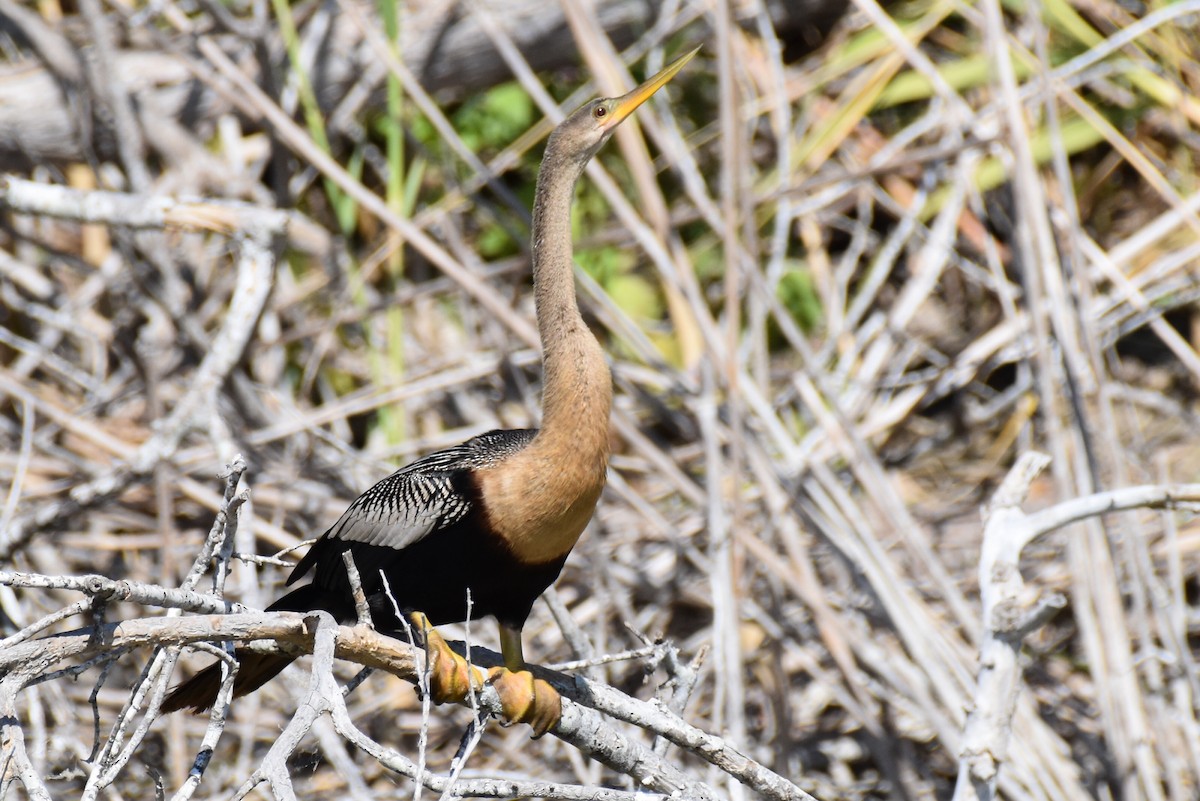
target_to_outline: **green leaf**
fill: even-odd
[[[797,263],[797,266],[790,267],[781,278],[777,288],[777,297],[800,327],[807,332],[813,331],[822,318],[823,310],[810,273]]]

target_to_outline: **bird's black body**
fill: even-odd
[[[400,617],[419,610],[435,625],[494,615],[503,627],[520,631],[534,602],[557,577],[568,554],[538,563],[522,561],[493,530],[475,472],[493,468],[529,447],[538,430],[494,430],[457,446],[429,454],[377,483],[358,498],[297,564],[287,582],[291,586],[312,573],[312,581],[286,594],[268,607],[268,611],[326,611],[343,623],[353,623],[357,614],[342,553],[351,551],[377,629],[386,633],[405,631]],[[214,702],[221,678],[219,663],[208,667],[174,690],[161,707],[166,713],[189,707],[201,712]],[[238,651],[241,667],[234,684],[235,697],[252,692],[284,669],[294,658],[286,654],[265,654]]]
[[[341,554],[350,549],[359,570],[375,627],[385,632],[404,630],[396,615],[397,606],[402,615],[422,610],[435,626],[493,615],[502,624],[521,629],[535,600],[556,580],[567,557],[540,565],[522,564],[472,517],[402,550],[334,540],[321,540],[322,553],[313,582],[290,592],[271,605],[267,611],[327,611],[342,623],[353,622],[355,611]]]
[[[313,572],[313,583],[297,588],[271,605],[270,611],[327,611],[341,622],[353,622],[355,611],[342,554],[351,550],[376,627],[385,632],[403,629],[397,615],[422,610],[434,625],[495,616],[501,623],[520,630],[536,598],[557,578],[567,555],[543,564],[524,564],[490,531],[486,509],[472,470],[495,465],[530,444],[537,430],[497,430],[475,437],[464,444],[426,456],[376,484],[357,499],[296,566],[287,582],[291,585]]]

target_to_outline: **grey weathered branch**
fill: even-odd
[[[78,632],[19,643],[0,654],[0,672],[21,677],[26,683],[64,660],[86,659],[103,651],[151,646],[184,645],[201,642],[272,640],[300,652],[312,651],[313,640],[304,615],[293,613],[267,613],[217,614],[227,603],[188,592],[88,577],[46,577],[0,573],[1,581],[14,586],[67,589],[115,598],[194,609],[206,616],[121,621]],[[573,683],[557,676],[556,684],[565,691],[563,718],[554,734],[604,764],[637,780],[642,787],[666,794],[679,794],[691,798],[716,798],[716,793],[640,743],[616,730],[605,719],[606,714],[639,725],[699,755],[768,798],[797,801],[813,798],[792,784],[724,744],[720,738],[702,732],[655,705],[633,699],[610,688],[580,680]],[[361,626],[338,628],[334,655],[416,682],[423,654],[404,643]],[[479,784],[460,779],[454,789],[465,794],[502,796],[513,793],[543,797],[576,797],[565,789],[542,783],[499,781]],[[389,766],[408,771],[404,757],[365,740],[363,734],[347,727],[348,718],[332,706],[328,708],[342,734]],[[500,701],[493,688],[485,687],[478,700],[481,707],[495,714],[500,713]],[[472,649],[476,665],[502,664],[502,656],[486,649]],[[439,789],[436,777],[423,773],[431,789]],[[261,779],[273,775],[266,767]]]
[[[241,202],[210,198],[189,200],[160,195],[99,191],[82,191],[59,185],[41,183],[12,176],[0,176],[0,204],[15,212],[137,229],[162,230],[212,231],[225,234],[244,232],[257,237],[286,234],[290,225],[302,220],[300,214]]]
[[[310,684],[304,699],[282,733],[276,739],[262,765],[240,788],[237,797],[243,797],[260,782],[268,782],[277,798],[295,798],[286,761],[322,714],[330,714],[336,731],[356,746],[390,769],[421,782],[429,790],[446,793],[452,786],[456,797],[523,797],[563,799],[567,801],[631,801],[635,798],[654,799],[653,795],[579,787],[557,783],[509,779],[471,778],[449,778],[421,770],[402,754],[381,745],[363,733],[353,722],[332,672],[337,643],[347,629],[337,627],[327,614],[318,613],[308,617],[307,623],[314,632],[313,659],[310,671]],[[697,798],[710,797],[703,787],[683,784],[681,779],[681,789],[691,790]],[[498,710],[499,698],[488,699]],[[660,784],[662,779],[652,779],[651,784]]]
[[[180,589],[171,589],[160,586],[128,580],[115,580],[99,575],[69,576],[51,576],[39,574],[5,571],[0,571],[0,585],[30,589],[51,589],[77,591],[97,599],[107,601],[126,601],[145,606],[161,608],[173,608],[200,614],[238,614],[248,611],[240,604],[220,599],[213,596]]]
[[[811,795],[803,791],[790,781],[736,750],[719,737],[708,733],[688,723],[658,701],[647,702],[632,698],[607,685],[599,684],[577,677],[572,688],[562,688],[570,699],[603,713],[653,732],[689,752],[702,758],[765,797],[790,801],[815,801]]]
[[[1096,515],[1139,508],[1176,508],[1200,503],[1200,484],[1129,487],[1066,501],[1028,516],[1020,508],[1032,482],[1050,462],[1049,456],[1029,451],[1018,460],[995,495],[988,509],[981,550],[979,576],[983,626],[979,670],[973,704],[965,724],[954,801],[990,801],[995,798],[1000,765],[1007,759],[1013,719],[1022,683],[1019,659],[1023,639],[1067,603],[1059,594],[1043,597],[1025,586],[1019,568],[1022,549],[1036,538],[1061,527]]]

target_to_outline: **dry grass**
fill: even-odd
[[[0,487],[0,551],[8,569],[50,574],[95,573],[176,587],[207,535],[220,502],[219,470],[238,451],[250,464],[236,552],[270,554],[320,533],[356,494],[409,458],[493,428],[536,425],[539,373],[524,239],[537,143],[563,108],[596,92],[614,93],[684,47],[704,40],[704,52],[598,159],[578,200],[582,304],[614,359],[616,455],[602,506],[553,593],[595,654],[620,653],[666,637],[689,659],[707,651],[684,716],[823,799],[949,797],[978,666],[980,509],[1019,454],[1035,448],[1052,456],[1050,474],[1033,486],[1030,509],[1124,485],[1196,480],[1200,223],[1200,45],[1193,1],[1139,10],[1111,2],[877,4],[860,0],[816,53],[787,62],[764,14],[725,19],[718,5],[685,5],[618,54],[589,3],[563,3],[585,70],[534,72],[522,60],[503,9],[463,11],[510,60],[518,81],[499,89],[429,95],[387,50],[373,5],[292,5],[295,40],[275,12],[262,30],[240,3],[38,3],[45,32],[92,42],[108,35],[70,95],[96,113],[91,155],[21,165],[7,152],[9,174],[51,184],[284,205],[292,217],[263,307],[236,342],[236,304],[246,301],[248,219],[223,220],[212,203],[161,230],[137,231],[45,214],[5,212],[0,240]],[[1024,681],[999,790],[1009,799],[1189,799],[1200,793],[1200,672],[1197,668],[1200,527],[1187,513],[1143,511],[1094,519],[1040,539],[1025,551],[1024,574],[1038,593],[1063,592],[1069,606],[1026,640]],[[89,692],[105,737],[145,659],[137,651],[104,668],[25,689],[19,707],[30,757],[57,798],[80,793],[94,740]],[[293,710],[307,673],[299,669],[237,705],[198,793],[226,798],[250,775]],[[552,737],[531,744],[521,729],[487,729],[464,772],[595,786],[630,786]],[[290,762],[298,794],[364,798],[412,795],[412,784],[318,727]],[[128,798],[179,788],[197,749],[204,720],[160,720],[113,787]],[[349,696],[350,712],[364,732],[416,759],[422,711],[407,683],[377,675]],[[207,101],[184,126],[150,101],[154,75],[110,76],[130,49],[189,65]],[[0,587],[4,635],[80,599],[77,593]],[[642,657],[593,667],[594,676],[639,697],[670,693],[662,663]],[[437,708],[426,726],[428,767],[445,773],[470,711]],[[542,602],[527,627],[526,654],[545,664],[577,657]],[[253,608],[270,602],[286,571],[236,562],[227,593]],[[740,791],[693,756],[670,752],[680,767],[732,797]],[[37,70],[56,52],[10,32],[4,44]],[[313,59],[346,60],[352,75],[332,89]],[[272,52],[268,92],[246,78]],[[148,613],[128,603],[107,609],[108,620]],[[303,69],[282,67],[289,48]]]

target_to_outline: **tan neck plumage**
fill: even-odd
[[[535,202],[532,249],[536,312],[543,349],[543,419],[540,433],[528,447],[495,468],[478,472],[490,524],[521,561],[538,564],[566,556],[591,518],[605,481],[609,451],[609,420],[612,397],[611,379],[602,348],[585,324],[578,310],[574,286],[570,223],[570,207],[574,184],[583,168],[558,156],[552,139],[542,165]]]

